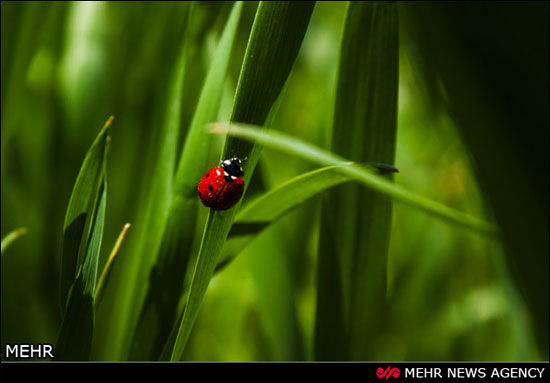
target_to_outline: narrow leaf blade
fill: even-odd
[[[158,358],[173,326],[180,313],[177,312],[178,302],[183,291],[183,282],[194,238],[198,204],[196,189],[198,182],[203,174],[208,156],[211,137],[204,131],[203,126],[216,119],[221,99],[221,92],[228,67],[234,40],[238,29],[242,6],[242,2],[236,2],[228,19],[214,55],[211,66],[205,81],[183,148],[174,182],[172,203],[157,260],[151,272],[149,288],[134,335],[130,356],[131,360],[153,360]]]
[[[90,228],[86,229],[86,222],[91,222],[88,215],[93,207],[94,200],[100,180],[105,156],[110,124],[111,126],[114,117],[110,117],[94,141],[91,147],[87,153],[77,177],[69,202],[64,222],[63,237],[63,248],[61,266],[61,301],[62,307],[65,307],[70,287],[75,280],[77,271],[82,260],[77,257],[82,242],[87,243],[87,236]]]
[[[103,291],[104,285],[108,282],[112,269],[116,257],[119,251],[127,232],[131,225],[128,223],[124,225],[124,226],[120,234],[115,243],[101,274],[97,283],[96,290],[94,296],[94,304],[96,308],[99,304],[103,296]]]
[[[426,212],[446,221],[483,234],[492,235],[498,234],[498,229],[492,224],[463,212],[450,208],[440,203],[418,195],[390,182],[383,177],[358,165],[352,165],[348,167],[339,167],[341,172],[355,179],[368,187],[390,196],[396,200]],[[340,165],[351,161],[293,137],[271,130],[264,130],[242,124],[235,124],[215,124],[210,130],[216,134],[226,134],[258,143],[276,150],[290,154],[321,165],[327,166]]]
[[[103,233],[106,203],[107,186],[106,179],[106,161],[110,137],[106,135],[100,168],[99,179],[95,191],[90,200],[92,202],[86,214],[85,228],[89,226],[89,235],[81,237],[80,252],[84,254],[76,272],[76,279],[70,290],[68,303],[56,344],[56,358],[62,360],[88,360],[90,355],[94,324],[94,303],[93,299],[95,292],[97,276],[97,268]],[[84,234],[88,232],[86,228]]]
[[[319,240],[317,306],[315,337],[315,354],[317,359],[330,360],[373,360],[385,305],[387,265],[387,256],[391,226],[392,201],[388,196],[353,183],[338,187],[328,192],[323,200]],[[394,3],[350,2],[348,6],[340,53],[331,146],[331,151],[357,162],[372,161],[393,164],[394,158],[397,114],[398,56],[397,13]]]
[[[231,229],[216,268],[216,273],[224,267],[246,247],[257,235],[291,211],[299,206],[307,200],[316,196],[333,187],[351,180],[351,178],[338,171],[335,166],[330,166],[311,171],[293,178],[257,198],[240,210]]]
[[[161,245],[162,235],[167,222],[172,201],[179,132],[181,127],[182,97],[186,72],[189,16],[191,4],[184,4],[181,36],[177,36],[178,45],[172,62],[167,66],[170,80],[166,87],[167,95],[159,109],[163,111],[162,116],[154,127],[158,132],[158,140],[150,154],[147,165],[153,169],[151,180],[142,196],[137,216],[133,223],[135,232],[128,244],[128,251],[133,256],[121,260],[120,265],[125,271],[119,275],[118,286],[123,286],[114,292],[114,304],[111,315],[111,319],[106,330],[109,341],[104,354],[113,359],[127,359],[142,304],[147,292],[147,284],[143,283],[152,268]]]
[[[313,10],[314,3],[304,2],[260,2],[255,18],[238,84],[231,120],[259,124],[264,124],[283,88],[296,58]],[[231,209],[223,212],[210,211],[196,263],[191,277],[190,292],[172,354],[171,359],[178,360],[182,358],[185,347],[198,313],[203,298],[216,265],[218,257],[240,204]],[[228,139],[225,144],[223,158],[235,154],[249,159],[245,167],[245,183],[249,181],[259,156],[259,147],[253,149],[254,145],[237,139]]]

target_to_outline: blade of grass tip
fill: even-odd
[[[205,124],[216,120],[221,100],[221,92],[231,56],[232,49],[237,32],[242,8],[242,2],[236,2],[233,7],[223,31],[202,89],[198,103],[184,143],[174,182],[173,198],[167,223],[158,257],[149,277],[150,284],[134,335],[130,356],[131,360],[148,360],[157,359],[179,314],[177,312],[178,302],[183,292],[183,282],[194,238],[198,204],[196,188],[207,164],[210,144],[212,136],[206,133],[203,128]]]
[[[105,265],[97,283],[96,289],[94,297],[94,304],[96,308],[99,304],[103,296],[103,287],[107,282],[110,275],[115,258],[119,251],[122,243],[130,226],[130,223],[126,223],[118,237],[112,250]]]
[[[311,2],[260,2],[256,14],[246,51],[244,61],[239,78],[232,114],[231,121],[238,121],[247,123],[264,124],[283,88],[290,73],[305,34],[315,4]],[[188,299],[170,360],[181,360],[187,342],[221,250],[240,204],[224,212],[210,211],[208,217],[196,262],[193,266]],[[245,166],[245,184],[247,186],[259,156],[259,147],[253,149],[254,145],[237,139],[226,139],[222,158],[233,154],[249,158]]]
[[[179,50],[171,66],[170,80],[166,100],[164,119],[160,125],[159,140],[157,148],[150,157],[153,177],[150,183],[150,189],[145,193],[137,217],[133,223],[134,234],[128,244],[128,250],[132,255],[131,259],[125,258],[121,263],[124,269],[119,284],[125,287],[116,291],[114,308],[112,312],[112,319],[106,331],[109,342],[108,349],[104,352],[112,359],[127,359],[131,348],[132,337],[138,322],[139,314],[147,292],[147,280],[149,272],[153,266],[161,246],[162,236],[168,220],[170,207],[172,202],[178,138],[180,130],[182,99],[187,62],[187,53],[189,41],[189,23],[192,5],[186,4],[186,24],[181,36],[177,36],[180,42]]]
[[[106,122],[87,153],[77,177],[69,202],[64,222],[62,259],[61,268],[61,301],[62,307],[65,307],[70,287],[74,281],[79,264],[77,255],[81,246],[81,242],[87,238],[90,228],[85,232],[85,226],[90,210],[90,205],[93,201],[95,190],[99,182],[100,175],[102,170],[102,162],[106,151],[108,132],[114,118],[112,115]],[[86,238],[82,237],[86,233]]]
[[[411,192],[389,181],[382,176],[359,165],[351,165],[337,168],[342,172],[368,187],[390,196],[395,200],[406,204],[453,224],[467,228],[477,233],[493,236],[499,234],[497,227],[490,223]],[[325,166],[338,165],[350,161],[340,156],[293,137],[271,130],[263,130],[256,126],[232,123],[231,124],[217,123],[208,127],[213,134],[225,134],[255,142],[273,149]]]
[[[373,360],[381,325],[386,292],[387,257],[391,226],[392,201],[388,196],[353,183],[340,186],[326,193],[323,200],[320,227],[317,284],[317,307],[315,331],[315,358],[323,360]],[[332,133],[331,151],[354,161],[374,160],[389,164],[394,162],[397,110],[398,68],[398,54],[397,13],[394,3],[348,2],[341,44]]]
[[[1,241],[1,255],[3,255],[4,251],[18,238],[26,234],[27,234],[27,230],[24,226],[20,228],[16,229],[7,234]]]
[[[67,307],[59,333],[55,349],[56,359],[63,360],[88,360],[90,355],[94,324],[94,308],[93,299],[95,292],[97,277],[97,268],[103,233],[107,190],[106,171],[107,154],[110,142],[110,136],[104,136],[102,131],[99,136],[105,144],[98,147],[94,144],[88,153],[99,151],[102,155],[100,163],[93,161],[86,163],[86,159],[94,157],[86,157],[85,164],[80,171],[96,174],[96,168],[100,169],[99,176],[96,180],[96,185],[91,184],[89,188],[78,187],[79,181],[88,179],[88,175],[80,173],[74,188],[68,210],[75,206],[79,199],[90,201],[86,215],[86,220],[79,248],[77,267],[75,274],[75,280],[70,289]],[[77,194],[84,190],[92,195]],[[111,118],[106,126],[110,126]]]

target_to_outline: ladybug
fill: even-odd
[[[238,158],[234,156],[229,159],[220,161],[220,166],[213,167],[203,176],[198,186],[198,195],[204,205],[215,210],[226,210],[232,207],[238,202],[242,195],[244,188],[244,173],[242,167],[242,161]]]

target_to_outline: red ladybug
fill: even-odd
[[[234,156],[229,159],[220,162],[220,166],[214,167],[207,172],[202,178],[198,187],[198,193],[202,203],[206,206],[216,210],[226,210],[232,207],[238,202],[242,195],[244,188],[244,173],[242,167],[242,161],[238,158]]]

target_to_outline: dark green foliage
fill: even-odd
[[[549,9],[547,3],[510,4],[495,8],[491,3],[482,3],[466,8],[451,9],[443,5],[426,7],[419,3],[405,7],[404,13],[417,35],[417,54],[423,57],[423,74],[432,87],[435,100],[441,97],[432,79],[440,78],[445,88],[447,101],[443,106],[448,108],[456,119],[462,135],[475,161],[475,168],[478,179],[496,220],[502,231],[508,264],[533,315],[541,354],[548,356],[548,307],[549,301],[548,290],[548,182],[549,102],[548,47]]]

